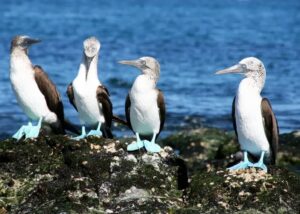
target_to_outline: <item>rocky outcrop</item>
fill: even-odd
[[[159,154],[148,153],[144,150],[128,153],[125,148],[134,139],[124,139],[114,140],[91,137],[85,140],[78,142],[63,136],[41,137],[36,140],[29,140],[17,142],[11,139],[0,142],[0,213],[132,213],[136,212],[143,213],[289,213],[297,213],[300,209],[300,177],[297,173],[299,169],[300,139],[298,132],[282,135],[277,167],[270,167],[268,173],[253,169],[228,173],[226,166],[234,161],[234,155],[239,149],[233,133],[227,133],[220,130],[207,128],[180,132],[158,142],[165,147]]]
[[[133,140],[125,139],[121,141],[90,138],[81,142],[74,141],[64,137],[42,137],[34,141],[30,140],[18,142],[11,140],[7,140],[0,143],[0,205],[2,212],[19,213],[32,213],[38,211],[45,214],[50,211],[54,213],[72,212],[81,213],[112,213],[142,211],[148,210],[166,212],[171,208],[181,207],[183,203],[182,198],[182,190],[187,184],[186,168],[182,163],[180,158],[175,155],[170,147],[166,147],[158,154],[149,154],[142,150],[134,153],[127,153],[125,149],[127,143]]]

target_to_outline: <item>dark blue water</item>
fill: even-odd
[[[76,112],[68,102],[65,93],[67,86],[76,75],[82,54],[82,41],[87,37],[93,35],[99,38],[102,44],[100,53],[99,76],[101,80],[110,90],[115,114],[124,115],[124,103],[125,97],[135,77],[140,73],[136,70],[116,63],[123,59],[133,59],[146,55],[155,56],[161,64],[161,77],[158,85],[165,93],[168,111],[165,134],[189,126],[210,126],[231,129],[230,115],[232,99],[241,77],[237,76],[214,76],[215,71],[234,64],[243,58],[249,56],[256,56],[264,62],[267,70],[267,79],[263,94],[270,99],[282,133],[300,128],[300,74],[300,0],[246,1],[228,0],[192,1],[182,0],[164,1],[157,0],[145,1],[134,0],[126,1],[96,1],[76,0],[60,1],[56,0],[48,1],[35,0],[31,1],[2,0],[0,8],[0,130],[2,137],[11,134],[28,120],[17,104],[9,82],[9,50],[11,38],[18,34],[25,34],[42,39],[43,42],[31,48],[30,55],[33,63],[41,65],[57,85],[62,95],[67,117],[75,123],[79,123]],[[118,135],[129,133],[117,130]]]

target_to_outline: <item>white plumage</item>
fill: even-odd
[[[237,91],[237,94],[235,102],[235,113],[237,129],[239,142],[242,150],[248,151],[252,154],[259,156],[261,151],[265,151],[269,156],[270,150],[270,146],[267,138],[265,133],[262,115],[261,108],[261,103],[262,99],[259,88],[255,85],[257,84],[253,78],[244,78],[241,82]]]
[[[75,103],[78,110],[80,120],[82,124],[90,125],[94,125],[99,122],[104,123],[105,121],[102,110],[102,106],[98,102],[96,93],[99,85],[101,84],[98,78],[97,71],[97,57],[94,57],[90,65],[86,80],[86,73],[87,71],[83,61],[80,65],[79,71],[76,77],[73,82],[73,86],[75,99]]]
[[[37,120],[42,117],[45,122],[49,123],[53,123],[57,121],[57,115],[50,111],[48,107],[44,96],[41,92],[35,80],[35,73],[31,63],[27,55],[21,50],[16,49],[11,53],[10,70],[10,77],[12,85],[13,90],[16,96],[18,102],[21,107],[28,117],[33,120]]]
[[[149,75],[142,74],[137,77],[131,89],[129,96],[130,96],[131,104],[130,112],[131,124],[134,131],[143,135],[149,135],[155,133],[159,133],[160,126],[160,122],[159,109],[157,104],[157,100],[158,92],[155,88],[155,81],[151,80]]]

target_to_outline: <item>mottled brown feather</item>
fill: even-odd
[[[72,104],[72,105],[76,110],[77,112],[78,110],[75,103],[74,93],[72,84],[71,82],[68,86],[67,90],[66,94],[67,93],[69,100],[70,104]]]
[[[48,76],[43,70],[40,66],[36,65],[35,67],[34,65],[35,78],[37,85],[41,92],[44,96],[48,107],[50,111],[54,112],[57,116],[57,117],[61,124],[62,127],[64,120],[63,102],[62,104],[62,102],[58,91],[56,87],[52,81],[50,80]],[[61,128],[60,132],[64,134],[64,130],[61,126]]]
[[[109,97],[109,93],[106,87],[102,85],[101,85],[99,86],[98,86],[96,94],[98,102],[102,104],[103,115],[104,115],[106,125],[110,128],[112,123],[113,114],[112,109],[113,107]]]
[[[128,125],[129,128],[133,131],[130,118],[130,111],[131,103],[129,93],[126,98],[125,107],[125,114]]]
[[[235,111],[235,103],[236,97],[234,97],[232,105],[232,119],[233,125],[235,132],[235,133],[238,138],[237,128],[236,124]]]
[[[160,129],[158,135],[159,135],[162,130],[164,126],[165,120],[166,109],[165,108],[165,103],[163,94],[161,90],[157,89],[158,93],[157,102],[159,110],[160,122]]]
[[[271,105],[267,98],[263,98],[261,104],[262,115],[264,124],[265,132],[269,143],[271,148],[271,164],[275,164],[276,162],[277,153],[279,142],[279,130],[277,121],[272,109]]]

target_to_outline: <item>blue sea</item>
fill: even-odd
[[[124,104],[126,95],[139,71],[133,68],[118,64],[117,61],[125,59],[134,59],[144,56],[152,56],[158,59],[161,65],[161,75],[158,86],[164,93],[167,104],[167,118],[164,136],[181,129],[197,127],[216,127],[232,131],[231,116],[231,104],[241,77],[237,75],[214,76],[215,71],[232,65],[249,56],[256,56],[263,61],[267,70],[267,79],[263,93],[271,102],[279,123],[281,133],[293,131],[300,128],[300,0],[294,0],[209,0],[174,0],[166,1],[156,0],[146,1],[136,0],[122,1],[112,0],[108,1],[96,0],[92,1],[82,0],[51,1],[33,0],[29,1],[17,0],[1,0],[0,15],[0,138],[8,137],[23,124],[27,122],[27,118],[18,105],[12,91],[9,79],[9,61],[10,41],[16,35],[23,34],[42,39],[42,43],[32,46],[29,53],[33,64],[41,65],[58,87],[64,103],[66,117],[75,123],[79,124],[77,113],[69,103],[65,92],[67,86],[76,75],[82,55],[82,41],[90,36],[96,36],[101,42],[99,66],[99,79],[110,91],[115,114],[124,116]],[[115,128],[114,132],[117,136],[130,135],[129,131]]]

